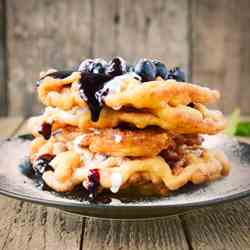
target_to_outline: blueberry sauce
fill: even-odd
[[[94,198],[96,196],[97,190],[100,184],[100,177],[99,170],[97,169],[90,169],[88,175],[88,184],[87,189],[89,193],[90,198],[92,197]]]
[[[51,132],[52,132],[51,128],[52,130],[52,125],[48,123],[44,122],[44,124],[43,122],[40,128],[38,131],[39,135],[40,133],[47,141],[51,136]]]
[[[27,160],[28,161],[25,161],[21,164],[19,166],[21,173],[34,181],[36,187],[42,190],[46,190],[50,189],[43,180],[42,177],[42,176],[45,171],[52,170],[51,165],[50,167],[49,163],[54,157],[54,155],[46,154],[39,156],[34,163],[33,168],[31,162]]]
[[[90,109],[91,113],[91,119],[94,121],[98,121],[102,106],[102,98],[97,96],[96,93],[101,90],[104,86],[105,82],[106,82],[112,79],[112,77],[105,74],[104,73],[100,74],[95,74],[88,72],[81,72],[80,87],[80,95],[82,99],[86,101]],[[104,95],[108,93],[103,93],[103,95]]]
[[[47,190],[50,189],[46,184],[42,178],[42,176],[44,172],[49,170],[53,170],[49,163],[55,156],[53,155],[48,154],[44,154],[44,155],[39,156],[34,163],[33,167],[34,171],[34,176],[33,174],[32,178],[35,182],[36,187],[43,190]]]
[[[19,166],[21,173],[29,178],[33,178],[33,177],[35,173],[34,168],[33,170],[32,163],[28,160],[26,160],[22,162]]]
[[[105,71],[106,75],[108,75],[112,77],[118,76],[127,73],[129,69],[127,64],[124,59],[123,59],[120,57],[116,57],[112,59],[107,66]]]
[[[112,202],[112,199],[108,196],[102,195],[100,195],[95,198],[95,199],[90,201],[91,203],[91,201],[95,203],[97,203],[108,204]]]
[[[195,107],[194,103],[190,102],[187,106],[192,108],[196,108]]]
[[[54,155],[49,154],[46,154],[39,156],[36,160],[34,164],[34,168],[38,173],[42,175],[45,171],[49,170],[53,170],[51,166],[50,167],[49,162],[56,156]]]
[[[37,81],[37,86],[39,86],[44,78],[49,76],[56,79],[62,79],[67,77],[71,75],[74,71],[70,70],[61,70],[63,71],[58,71],[50,73],[44,76]]]

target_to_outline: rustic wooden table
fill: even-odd
[[[0,196],[0,249],[8,249],[12,250],[27,249],[35,250],[42,249],[83,249],[108,250],[119,249],[149,249],[147,250],[160,249],[164,250],[171,249],[207,249],[250,249],[250,198],[245,199],[213,207],[196,210],[182,215],[159,219],[144,221],[120,221],[104,220],[82,217],[65,213],[57,209],[45,207]],[[25,120],[21,118],[8,118],[4,119],[0,119],[0,139],[27,132]]]

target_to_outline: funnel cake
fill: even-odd
[[[94,197],[104,190],[109,190],[114,193],[126,191],[132,188],[140,195],[165,195],[172,191],[176,190],[188,183],[198,184],[214,180],[228,174],[230,169],[229,163],[224,153],[217,150],[206,149],[202,147],[203,138],[201,134],[215,134],[223,130],[226,126],[226,120],[220,111],[207,109],[206,105],[217,101],[220,97],[220,92],[186,82],[184,74],[179,68],[167,69],[165,65],[158,61],[143,59],[139,61],[133,66],[127,64],[122,58],[116,57],[108,63],[102,59],[87,59],[80,64],[77,70],[57,71],[53,69],[41,74],[37,84],[38,96],[42,103],[47,106],[43,114],[30,119],[29,124],[31,131],[35,138],[31,144],[30,157],[34,171],[38,173],[47,185],[58,192],[72,192],[77,186],[82,185],[89,193],[89,197]]]

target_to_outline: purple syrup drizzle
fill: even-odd
[[[44,122],[44,124],[43,122],[40,128],[39,127],[38,133],[40,134],[47,140],[51,137],[51,133],[52,125],[48,123]]]

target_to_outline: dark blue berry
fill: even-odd
[[[98,58],[94,59],[88,59],[82,62],[79,66],[78,70],[82,72],[89,72],[95,74],[103,74],[105,71],[106,65],[107,67],[107,62],[105,60]]]
[[[39,156],[36,160],[34,164],[35,173],[36,172],[38,172],[38,174],[42,175],[45,171],[50,170],[52,169],[50,165],[49,166],[49,162],[54,158],[54,155],[46,154]]]
[[[95,74],[103,74],[105,71],[105,67],[100,63],[96,63],[92,65],[94,66],[93,67],[91,71],[91,72]]]
[[[156,76],[156,71],[157,73],[156,67],[153,62],[149,61],[151,60],[142,59],[138,61],[135,66],[135,73],[136,73],[141,76],[142,80],[142,82],[145,82],[155,80]]]
[[[169,72],[166,67],[165,64],[162,63],[156,60],[153,60],[153,62],[156,67],[156,75],[159,76],[164,79],[168,79]]]
[[[127,72],[128,72],[128,66],[126,62],[123,58],[119,57],[116,57],[112,59],[108,64],[105,71],[106,74],[113,77],[124,74]]]
[[[78,68],[78,70],[82,72],[89,71],[90,67],[92,67],[92,65],[94,62],[94,60],[92,59],[87,59],[82,62],[81,63]]]
[[[87,59],[82,62],[80,64],[78,68],[78,70],[83,72],[88,71],[88,70],[90,67],[94,62],[94,60],[92,59]]]
[[[187,106],[192,108],[196,108],[195,107],[194,103],[190,102]]]
[[[48,170],[52,170],[52,168],[49,164],[51,160],[55,157],[54,155],[46,154],[39,156],[34,163],[33,167],[34,171],[34,173],[33,177],[36,187],[40,189],[45,190],[50,189],[43,180],[42,176],[44,172]]]
[[[176,68],[171,69],[168,76],[168,79],[175,79],[176,81],[183,82],[185,81],[185,73],[178,67],[174,67]]]
[[[134,66],[132,65],[128,65],[128,70],[126,71],[131,72],[135,72]]]
[[[40,134],[47,140],[51,137],[52,127],[52,125],[48,123],[44,122],[44,124],[43,122],[40,128],[39,127],[38,133]]]
[[[88,175],[88,184],[87,189],[89,192],[91,196],[95,197],[95,196],[97,192],[98,187],[100,184],[100,177],[99,170],[97,169],[90,169]]]

